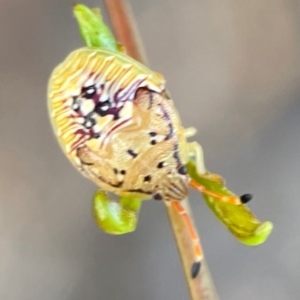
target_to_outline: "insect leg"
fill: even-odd
[[[209,190],[204,186],[192,179],[191,179],[189,185],[194,188],[200,192],[208,196],[210,196],[220,201],[230,203],[236,205],[240,205],[240,204],[248,202],[250,199],[247,201],[243,202],[243,199],[247,199],[245,198],[251,195],[246,194],[246,195],[240,197],[234,196],[226,196],[215,193]]]
[[[190,157],[194,158],[198,174],[205,174],[206,172],[204,161],[204,156],[202,147],[196,142],[190,142],[192,143],[188,143],[188,147],[189,155]],[[185,130],[190,130],[190,128],[189,128]]]
[[[195,160],[196,167],[199,174],[207,174],[206,171],[204,163],[204,157],[203,150],[200,144],[196,142],[190,142],[189,144],[188,142],[188,147],[189,157],[190,157]],[[184,133],[186,138],[191,137],[195,135],[197,131],[194,127],[190,127],[185,129]],[[206,176],[208,176],[212,179],[218,181],[223,184],[223,178],[216,174],[212,174],[210,173]]]
[[[223,178],[216,174],[212,174],[207,172],[205,168],[204,161],[204,157],[202,147],[196,142],[188,143],[189,156],[194,159],[198,174],[207,178],[208,179],[216,181],[223,185]],[[244,204],[250,201],[252,197],[250,194],[245,194],[240,197],[234,196],[227,196],[218,194],[211,191],[201,184],[191,178],[190,185],[191,186],[196,189],[202,193],[221,201],[226,202],[237,205]]]
[[[187,127],[189,128],[185,128],[184,131],[184,136],[187,138],[193,137],[197,132],[197,129],[194,127]]]
[[[204,161],[204,157],[203,150],[200,144],[196,142],[190,142],[192,143],[188,143],[189,156],[195,160],[197,171],[200,174],[205,174],[205,176],[209,177],[209,178],[219,182],[219,183],[224,184],[224,182],[223,178],[219,175],[217,174],[207,173],[205,169]],[[185,129],[190,131],[195,128],[190,128]]]
[[[203,253],[200,244],[199,238],[195,229],[187,212],[183,206],[179,202],[175,200],[170,200],[172,201],[165,201],[166,205],[170,205],[177,211],[184,222],[185,225],[188,231],[193,244],[195,259],[195,261],[193,265],[191,270],[191,274],[192,278],[195,278],[198,274],[200,270],[201,264],[201,262],[203,258]]]

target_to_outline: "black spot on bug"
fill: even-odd
[[[96,123],[95,119],[91,118],[86,118],[86,119],[83,125],[88,129],[92,128]]]
[[[80,101],[77,101],[78,96],[74,96],[73,98],[73,102],[72,109],[76,112],[78,112],[80,109]]]
[[[151,132],[148,134],[152,137],[156,136],[158,134],[155,132]]]
[[[164,162],[159,162],[157,166],[157,168],[163,168],[164,166]]]
[[[123,185],[123,181],[119,182],[116,184],[111,184],[113,183],[109,184],[114,187],[119,188]]]
[[[148,175],[144,177],[144,182],[148,182],[151,181],[151,177],[152,176]]]
[[[144,189],[130,189],[125,191],[130,192],[135,192],[142,193],[147,195],[151,195],[152,193],[153,192],[142,190]]]
[[[182,166],[178,169],[178,173],[182,175],[186,175],[187,174],[187,170],[186,166]]]
[[[151,145],[155,145],[156,143],[156,141],[155,140],[151,140],[150,144],[151,142]]]
[[[109,100],[106,101],[97,103],[96,108],[95,106],[95,111],[98,115],[103,116],[107,115],[107,114],[109,110],[111,105],[109,101]]]
[[[98,139],[100,137],[100,133],[93,133],[92,136],[92,138]]]
[[[179,155],[178,144],[174,146],[174,149],[173,156],[176,160],[178,165],[181,165],[181,161]]]
[[[196,278],[200,271],[201,267],[201,262],[196,262],[194,263],[193,263],[191,271],[191,275],[193,279]]]
[[[168,134],[167,136],[166,134],[165,140],[167,140],[171,138],[174,134],[174,129],[172,123],[170,123],[169,126],[170,130]]]
[[[127,151],[129,155],[130,155],[134,158],[138,156],[138,154],[133,151],[135,150],[129,149]]]
[[[115,174],[118,174],[118,171],[115,167],[113,170]]]
[[[84,160],[80,159],[80,162],[84,165],[90,165],[88,166],[94,165],[94,163],[86,162]]]
[[[93,86],[83,87],[82,86],[81,95],[82,93],[82,97],[86,98],[84,99],[89,99],[93,98],[93,97],[96,93],[97,90],[96,89],[95,85],[91,85]]]
[[[154,200],[162,200],[163,198],[161,194],[159,193],[155,193],[153,197]]]
[[[126,174],[126,170],[122,170],[119,172],[123,175],[125,175]]]
[[[251,194],[245,194],[241,196],[240,199],[243,205],[244,204],[245,204],[249,202],[253,197],[253,195]]]

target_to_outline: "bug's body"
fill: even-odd
[[[179,201],[187,197],[189,185],[202,192],[226,202],[241,204],[239,197],[221,196],[210,191],[189,177],[185,166],[190,156],[194,157],[199,175],[205,173],[201,148],[196,142],[188,143],[185,139],[196,132],[193,128],[184,129],[173,103],[165,89],[165,79],[159,74],[152,71],[125,54],[101,48],[82,48],[71,53],[54,71],[50,79],[48,93],[48,105],[50,116],[55,133],[64,151],[75,167],[85,176],[97,184],[101,189],[121,196],[119,207],[104,193],[100,191],[95,198],[94,210],[98,224],[109,233],[118,234],[127,232],[135,228],[136,215],[130,215],[130,205],[136,201],[147,199],[165,200],[166,205],[171,205],[181,216],[187,227],[193,242],[196,261],[192,268],[192,276],[195,277],[199,271],[202,252],[197,235],[186,211]],[[121,208],[125,200],[127,208]],[[124,216],[127,222],[119,222]],[[109,222],[110,217],[114,220]]]
[[[186,196],[189,180],[184,166],[188,159],[188,152],[185,133],[172,100],[168,96],[165,90],[165,81],[161,75],[150,70],[123,53],[116,53],[108,50],[95,48],[82,48],[71,53],[67,59],[55,69],[50,79],[48,104],[54,129],[63,149],[72,162],[83,174],[105,190],[110,191],[122,196],[127,195],[137,196],[142,199],[154,198],[167,200],[171,199],[180,200]]]

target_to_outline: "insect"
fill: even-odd
[[[50,116],[55,133],[63,150],[74,166],[86,177],[91,180],[104,191],[111,192],[122,197],[132,198],[163,200],[165,204],[173,206],[183,219],[193,242],[195,261],[192,267],[192,277],[197,277],[203,256],[198,237],[189,217],[181,202],[188,194],[189,185],[205,194],[210,195],[221,201],[237,204],[248,202],[250,198],[249,194],[241,197],[232,196],[223,196],[213,193],[189,177],[186,166],[187,162],[193,157],[199,174],[205,174],[202,149],[197,142],[188,142],[187,138],[192,137],[197,131],[193,128],[184,128],[170,95],[166,89],[165,82],[163,76],[151,70],[123,53],[99,48],[87,48],[79,49],[71,53],[53,72],[50,79],[48,93],[48,104]]]

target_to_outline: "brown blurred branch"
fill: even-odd
[[[184,224],[175,210],[171,207],[167,207],[169,217],[181,258],[190,294],[192,300],[217,300],[218,298],[205,261],[203,261],[200,274],[193,280],[191,276],[191,267],[194,261],[193,248],[192,250],[191,240]],[[139,37],[138,32],[133,21],[133,17],[128,4],[122,0],[104,0],[111,23],[117,40],[126,48],[128,55],[146,64],[146,58]],[[188,199],[185,199],[183,204],[189,212],[191,219],[192,217],[189,207]]]
[[[141,41],[139,37],[138,31],[135,25],[130,7],[125,1],[121,0],[104,0],[107,10],[114,32],[117,41],[121,43],[126,49],[128,55],[141,62],[147,65],[146,57]]]
[[[191,278],[191,267],[194,261],[194,254],[192,245],[191,240],[184,223],[178,214],[171,206],[167,206],[168,213],[169,217],[180,255],[184,270],[190,294],[192,300],[215,300],[219,299],[214,286],[213,281],[210,275],[205,259],[202,262],[200,274],[194,279]],[[189,213],[191,219],[193,222],[193,218],[190,210],[188,198],[185,198],[181,203]]]

